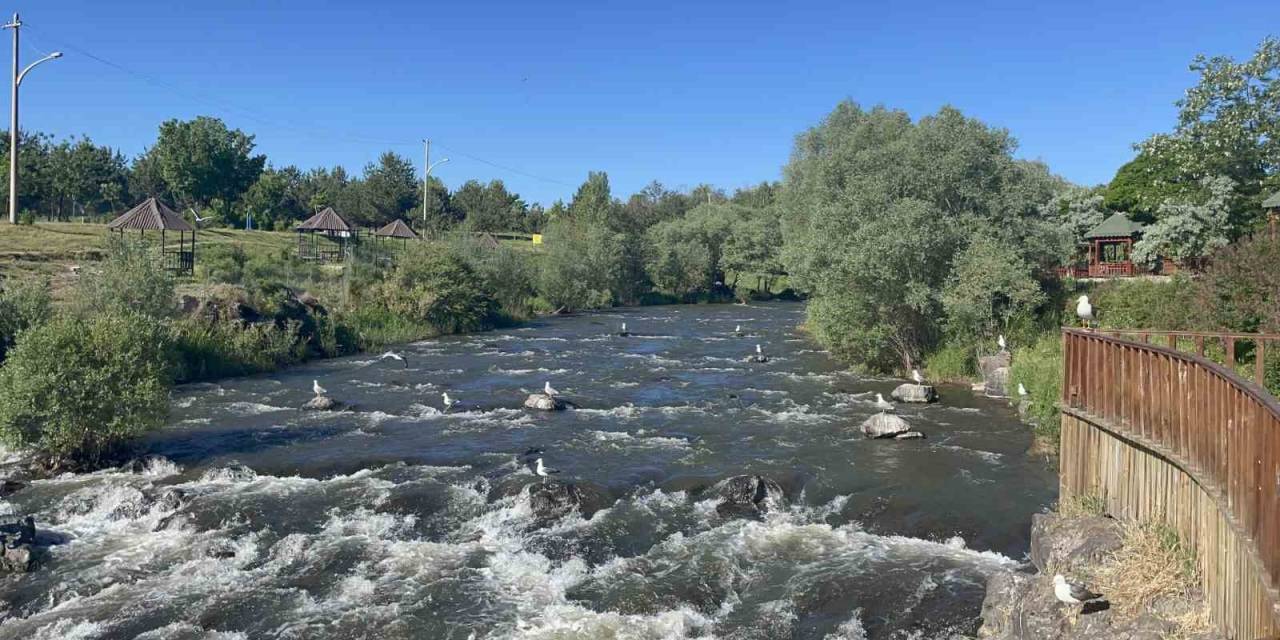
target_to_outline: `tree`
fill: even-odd
[[[1168,157],[1155,155],[1141,151],[1135,158],[1121,167],[1103,192],[1103,204],[1108,210],[1131,213],[1134,219],[1144,222],[1154,221],[1156,211],[1163,202],[1171,198],[1184,197],[1198,185],[1186,183],[1187,178]]]
[[[401,217],[419,202],[420,191],[413,164],[407,159],[392,152],[386,152],[381,155],[377,164],[368,164],[364,170],[364,186],[363,193],[375,215],[372,219],[358,221],[373,226],[379,226]]]
[[[1017,144],[1005,130],[992,128],[949,107],[913,123],[907,114],[878,107],[867,111],[849,101],[841,103],[820,125],[798,136],[780,196],[784,241],[782,260],[792,285],[810,294],[807,325],[837,356],[869,368],[883,370],[910,366],[936,345],[945,323],[942,301],[956,253],[969,245],[972,237],[985,236],[1018,250],[1033,265],[1044,259],[1025,248],[1046,247],[1049,228],[1041,221],[1041,208],[1062,185],[1042,164],[1017,161],[1012,156]]]
[[[265,164],[265,156],[252,154],[255,146],[253,136],[236,129],[228,129],[220,119],[201,116],[189,121],[169,120],[161,124],[157,142],[147,153],[167,188],[181,206],[213,207],[226,220],[231,221],[232,205],[258,178]]]
[[[1181,263],[1196,262],[1229,243],[1231,231],[1231,210],[1236,198],[1234,182],[1224,176],[1203,179],[1203,191],[1207,194],[1201,202],[1184,202],[1166,201],[1157,210],[1157,220],[1145,230],[1142,238],[1133,247],[1133,260],[1152,266],[1159,257],[1166,257]]]
[[[1046,299],[1035,278],[1031,266],[1024,261],[1016,250],[994,239],[979,236],[957,255],[942,297],[943,308],[947,319],[947,327],[953,334],[971,338],[992,336],[1005,330],[1014,315],[1029,314]]]
[[[776,206],[754,212],[746,221],[736,226],[725,241],[722,256],[722,269],[733,274],[734,286],[739,275],[754,274],[757,278],[757,289],[767,291],[772,289],[773,279],[786,274],[780,259],[782,240],[779,216]]]
[[[524,229],[527,207],[518,195],[508,192],[502,180],[493,180],[484,185],[475,180],[469,180],[453,194],[452,199],[454,205],[462,212],[467,228],[473,231],[507,232]]]

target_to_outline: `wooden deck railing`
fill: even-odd
[[[1161,343],[1172,349],[1194,353],[1223,365],[1237,374],[1263,387],[1267,388],[1266,371],[1266,358],[1269,350],[1280,348],[1280,334],[1145,330],[1120,329],[1101,329],[1100,332],[1116,337],[1123,337],[1146,343]],[[1247,356],[1242,363],[1240,356]],[[1248,366],[1251,357],[1252,366]],[[1246,353],[1252,351],[1251,356]]]
[[[1271,637],[1280,631],[1278,580],[1280,576],[1280,403],[1257,384],[1204,357],[1173,348],[1186,341],[1203,354],[1205,342],[1218,339],[1234,362],[1234,344],[1251,340],[1259,363],[1264,361],[1266,344],[1280,336],[1064,329],[1062,490],[1064,495],[1101,494],[1113,515],[1139,520],[1159,519],[1174,527],[1198,551],[1205,589],[1215,620],[1231,638]],[[1165,345],[1150,343],[1163,336]]]

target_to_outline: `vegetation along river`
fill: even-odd
[[[8,506],[64,538],[37,573],[5,580],[0,595],[25,617],[0,622],[0,636],[29,638],[950,638],[974,632],[987,574],[1023,560],[1031,516],[1055,500],[1054,472],[1025,454],[1031,435],[1004,403],[948,386],[937,405],[899,405],[898,412],[929,438],[912,441],[864,440],[856,428],[899,381],[862,377],[845,371],[798,333],[802,305],[656,307],[544,320],[515,329],[427,341],[399,348],[407,363],[362,356],[316,363],[276,374],[180,388],[169,427],[146,440],[147,464],[35,482]],[[722,512],[712,484],[740,474],[762,474],[780,483],[787,500],[761,517]],[[545,485],[531,469],[530,448],[581,490],[581,507],[556,515],[536,512],[529,493]],[[559,413],[533,413],[520,403],[547,380],[581,408]],[[350,412],[300,413],[315,379]],[[441,414],[442,390],[469,407]],[[758,342],[772,359],[763,365],[745,361]],[[635,336],[615,336],[622,321]]]

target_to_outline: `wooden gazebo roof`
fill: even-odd
[[[1280,192],[1277,192],[1266,199],[1262,203],[1263,209],[1280,209]]]
[[[154,197],[150,197],[109,223],[106,228],[114,230],[173,230],[185,232],[195,230],[185,219]]]
[[[1115,213],[1085,234],[1085,239],[1121,238],[1131,238],[1143,231],[1146,225],[1132,220],[1123,213]]]
[[[313,231],[350,232],[352,229],[348,223],[337,213],[330,206],[312,216],[296,228],[297,231]]]
[[[418,237],[407,224],[400,219],[396,219],[375,231],[375,236],[382,237],[413,239]]]

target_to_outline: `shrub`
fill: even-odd
[[[288,322],[280,326],[274,323],[257,323],[243,324],[238,322],[197,318],[182,318],[172,324],[172,340],[176,357],[176,380],[183,383],[270,371],[303,361],[305,354],[305,345],[299,340],[297,322]]]
[[[538,281],[538,293],[555,309],[574,311],[612,306],[626,286],[619,282],[626,270],[628,253],[624,244],[625,236],[605,228],[576,221],[555,221],[548,227],[546,240],[547,252],[543,258]]]
[[[10,283],[0,290],[0,362],[4,359],[6,354],[14,345],[19,334],[26,329],[42,324],[47,321],[51,313],[51,302],[48,282],[33,280],[26,280]]]
[[[926,357],[925,364],[928,379],[936,381],[955,381],[970,378],[977,374],[977,370],[974,345],[962,341],[954,340],[946,343],[939,349]]]
[[[537,265],[531,253],[505,245],[486,247],[469,236],[455,235],[449,243],[450,250],[461,258],[480,276],[484,290],[491,293],[498,303],[504,314],[510,318],[525,318],[532,314],[533,299],[537,294]]]
[[[111,244],[108,257],[101,265],[100,271],[83,274],[76,289],[75,303],[82,314],[133,312],[154,318],[171,317],[175,312],[173,279],[153,258],[148,247],[139,243],[115,240]]]
[[[389,311],[428,324],[444,334],[482,329],[493,325],[497,311],[497,303],[491,295],[484,291],[482,279],[461,258],[450,252],[441,252],[437,246],[432,251],[406,253],[386,280],[378,285],[376,296]]]
[[[1010,383],[1015,390],[1020,382],[1029,392],[1027,418],[1033,423],[1038,438],[1044,441],[1055,452],[1059,445],[1060,419],[1056,404],[1061,396],[1062,354],[1061,338],[1057,332],[1043,334],[1032,346],[1015,350],[1010,372]]]
[[[1190,330],[1198,328],[1199,314],[1190,311],[1196,308],[1196,291],[1193,282],[1186,277],[1178,276],[1167,282],[1141,279],[1114,280],[1096,285],[1090,295],[1090,300],[1097,311],[1100,324],[1107,327],[1124,328],[1144,328],[1168,330]],[[1075,297],[1068,302],[1071,308],[1070,318],[1074,318]]]
[[[135,312],[109,312],[86,319],[64,317],[27,331],[0,369],[0,436],[11,445],[33,448],[57,461],[74,460],[93,463],[131,437],[160,426],[167,413],[171,366],[167,326]]]

